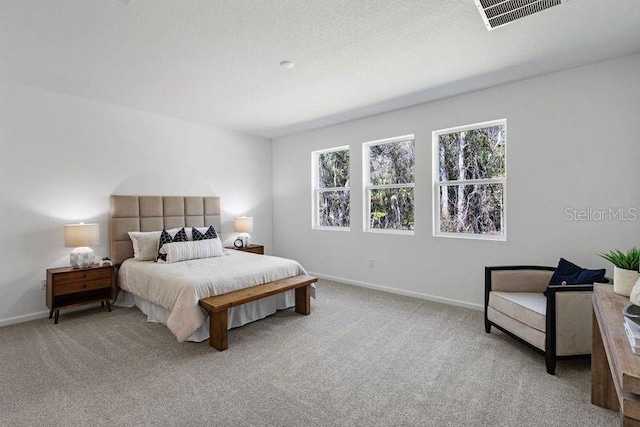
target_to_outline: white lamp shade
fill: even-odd
[[[95,246],[99,244],[99,224],[87,224],[82,223],[78,224],[66,224],[64,233],[65,239],[65,247],[74,247],[72,248]]]
[[[240,233],[249,233],[253,231],[253,217],[248,217],[244,216],[242,217],[236,217],[234,220],[234,231]]]

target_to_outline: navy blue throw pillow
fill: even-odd
[[[578,276],[577,283],[580,284],[585,284],[583,283],[591,284],[596,282],[599,283],[607,283],[609,280],[605,279],[606,269],[602,269],[594,270],[584,269],[582,273]]]
[[[210,226],[206,232],[204,234],[199,231],[194,227],[192,230],[193,240],[196,241],[211,239],[217,238],[218,237],[216,232],[213,226]]]
[[[558,266],[554,272],[550,281],[549,285],[562,285],[563,283],[568,285],[585,284],[592,284],[595,282],[606,282],[604,277],[607,269],[593,270],[588,270],[570,262],[561,257]]]
[[[187,235],[184,227],[180,230],[179,230],[173,238],[170,235],[166,230],[163,230],[160,237],[158,250],[159,252],[163,245],[167,243],[178,242],[184,242],[188,241]],[[166,262],[166,254],[161,254],[158,252],[157,260],[161,259]]]

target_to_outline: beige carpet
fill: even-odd
[[[0,329],[0,426],[64,425],[71,426],[124,425],[189,426],[210,425],[223,426],[390,426],[613,426],[618,424],[616,413],[590,405],[590,369],[588,361],[559,361],[556,376],[546,375],[543,357],[499,332],[485,333],[480,312],[320,280],[317,300],[312,300],[312,314],[306,317],[295,314],[291,309],[229,332],[229,350],[217,353],[205,343],[177,343],[166,327],[148,323],[137,309],[117,309],[111,313],[97,309],[62,315],[58,326],[45,319]]]

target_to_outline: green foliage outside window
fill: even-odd
[[[414,188],[395,188],[393,189],[371,189],[371,228],[378,229],[413,230],[414,226]]]
[[[406,141],[394,142],[370,146],[370,184],[375,185],[398,184],[414,183],[415,163],[415,144],[413,140]]]
[[[370,212],[369,225],[371,229],[414,230],[414,190],[413,186],[415,170],[415,144],[413,139],[409,140],[392,142],[369,146],[369,171],[370,177],[369,184],[375,187],[370,189]],[[387,186],[389,185],[395,186],[390,188],[374,188],[378,186]],[[411,186],[402,186],[409,183]]]
[[[476,234],[503,234],[504,184],[500,182],[465,183],[464,180],[493,180],[505,178],[505,125],[496,125],[487,127],[439,135],[439,180],[444,184],[440,186],[440,232]]]
[[[321,153],[318,155],[319,163],[319,188],[328,188],[349,187],[349,150],[342,150],[340,151],[336,151]]]
[[[349,150],[332,151],[318,154],[318,185],[320,190],[325,189],[330,189],[332,190],[319,191],[317,196],[318,200],[317,206],[318,212],[318,225],[325,227],[350,227],[350,206],[349,177]]]

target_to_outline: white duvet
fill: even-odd
[[[118,277],[119,285],[122,289],[170,311],[167,326],[181,343],[186,340],[207,320],[207,313],[198,305],[200,299],[296,275],[307,274],[303,267],[296,261],[288,259],[254,254],[231,250],[224,256],[186,261],[169,264],[161,264],[151,261],[137,261],[129,258],[120,267]]]

